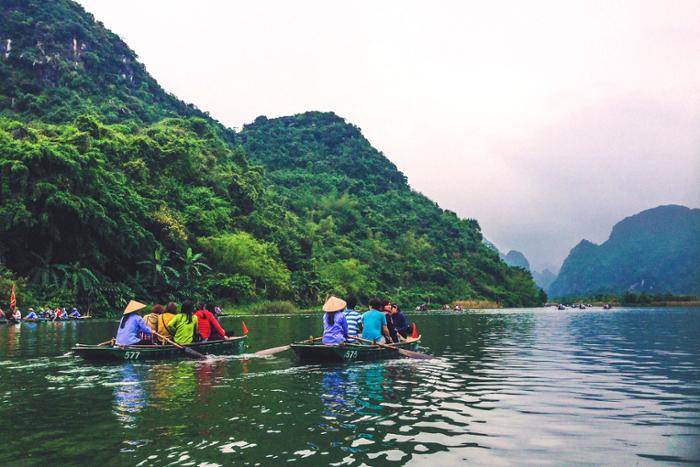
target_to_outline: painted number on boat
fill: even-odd
[[[126,351],[124,355],[124,359],[129,360],[134,360],[139,359],[140,353],[141,352]]]
[[[345,353],[345,359],[350,360],[352,360],[356,358],[358,354],[359,353],[355,350],[350,350]]]

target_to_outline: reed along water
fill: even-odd
[[[554,311],[544,309],[411,313],[423,336],[424,350],[439,357],[429,361],[407,360],[331,365],[301,365],[289,351],[271,358],[232,357],[150,363],[93,364],[68,354],[74,342],[95,343],[110,339],[118,324],[105,321],[0,325],[0,465],[62,465],[276,465],[293,461],[299,465],[475,465],[670,464],[700,463],[700,308]],[[246,317],[252,352],[320,334],[321,315]],[[224,327],[240,330],[240,318],[223,318]]]

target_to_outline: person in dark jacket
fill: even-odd
[[[411,329],[408,319],[404,313],[400,310],[396,304],[391,304],[391,318],[392,326],[393,330],[392,335],[394,342],[399,342],[404,339],[407,338]],[[391,327],[389,331],[392,331]]]

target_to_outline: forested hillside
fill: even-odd
[[[666,293],[700,295],[700,209],[691,209],[682,206],[671,205],[656,207],[627,218],[615,225],[608,240],[599,246],[583,239],[570,253],[564,262],[559,275],[548,290],[553,297],[573,296],[588,296],[596,294],[610,294],[621,295],[626,292],[661,294]]]
[[[279,298],[314,304],[329,292],[358,295],[383,294],[406,303],[471,298],[497,299],[505,305],[533,305],[542,300],[527,273],[504,265],[496,253],[482,245],[479,227],[475,220],[462,220],[409,188],[402,173],[363,138],[358,128],[332,114],[313,113],[271,120],[261,117],[238,134],[165,92],[146,71],[129,47],[76,4],[67,0],[47,2],[2,0],[0,15],[0,231],[0,295],[6,298],[11,283],[17,283],[20,303],[78,303],[98,311],[119,308],[129,298],[161,300],[189,297],[239,302]]]

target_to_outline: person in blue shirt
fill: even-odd
[[[385,343],[388,341],[384,336],[389,337],[389,331],[387,327],[387,322],[385,314],[380,310],[383,304],[383,302],[377,298],[372,298],[369,302],[369,306],[370,310],[366,312],[362,315],[362,338],[368,340],[375,341],[381,343]]]
[[[28,313],[24,318],[24,320],[34,320],[39,318],[39,317],[33,308],[29,308],[29,312]]]
[[[75,308],[74,307],[69,315],[69,317],[74,318],[80,318],[81,316],[80,312]]]
[[[150,341],[142,341],[141,334],[151,335],[153,331],[146,325],[144,320],[137,312],[147,306],[132,299],[125,309],[117,332],[116,341],[116,345],[122,346],[135,345],[135,344],[148,345],[153,343]]]
[[[348,337],[347,342],[354,343],[355,339],[352,338],[358,335],[359,330],[361,323],[361,315],[355,309],[357,303],[355,297],[349,297],[347,301],[346,309],[344,311],[345,318],[347,322],[348,332]]]
[[[346,340],[348,336],[348,326],[343,312],[347,304],[344,300],[331,296],[326,301],[323,306],[324,316],[323,322],[324,328],[322,343],[326,345],[336,345],[343,344]]]

